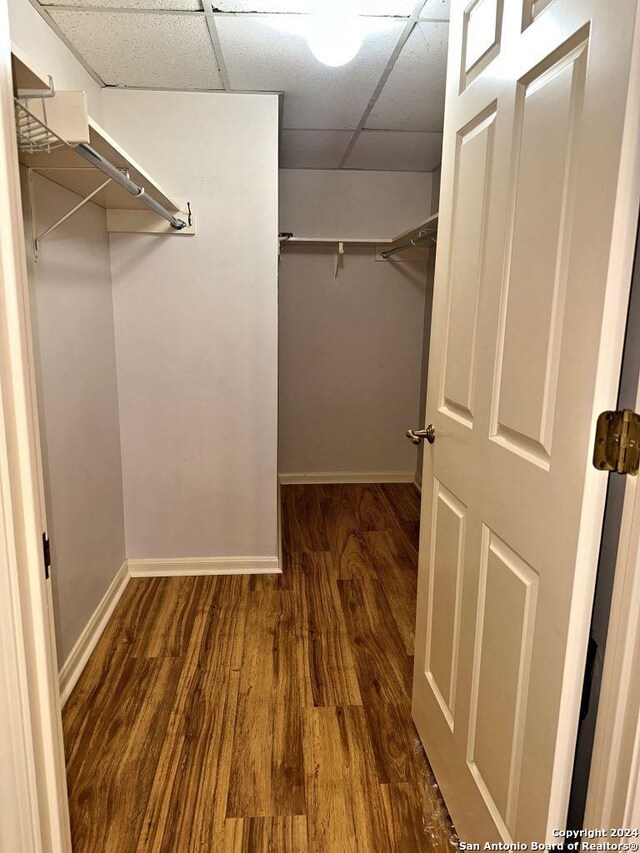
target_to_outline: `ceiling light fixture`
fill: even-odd
[[[308,43],[312,52],[319,61],[326,65],[334,67],[345,65],[355,57],[361,48],[363,40],[363,31],[358,13],[358,0],[316,0],[309,28]]]

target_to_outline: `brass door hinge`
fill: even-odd
[[[640,415],[628,409],[618,411],[608,411],[600,414],[597,421],[593,463],[596,468],[605,471],[613,471],[620,474],[626,474],[637,475],[640,467]]]

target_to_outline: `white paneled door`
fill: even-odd
[[[567,807],[607,476],[590,466],[596,414],[615,405],[638,205],[637,146],[638,90],[636,0],[473,0],[452,0],[440,219],[427,414],[435,429],[435,444],[426,447],[413,707],[417,727],[462,840],[553,841],[553,829],[563,829]]]

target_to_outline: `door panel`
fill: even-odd
[[[500,35],[502,20],[503,0],[474,0],[467,7],[464,13],[464,24],[462,57],[461,90],[472,82],[498,53],[500,48]]]
[[[566,253],[569,244],[574,194],[573,146],[580,130],[579,122],[584,93],[586,65],[586,42],[576,48],[566,45],[567,54],[549,68],[547,61],[518,86],[513,148],[514,180],[510,190],[514,200],[507,272],[502,300],[505,307],[498,339],[498,364],[496,375],[495,405],[497,412],[492,434],[505,446],[548,469],[551,457],[551,441],[562,333],[567,268]]]
[[[435,490],[432,538],[433,545],[429,573],[429,611],[427,633],[428,638],[425,659],[425,673],[449,727],[453,728],[459,640],[463,560],[466,520],[466,508],[440,484],[435,482]]]
[[[525,0],[523,6],[523,30],[534,20],[539,16],[542,11],[555,0]]]
[[[454,224],[453,229],[451,275],[449,285],[449,304],[446,334],[446,356],[440,406],[452,417],[469,427],[473,425],[473,405],[476,352],[477,315],[483,264],[488,191],[490,184],[490,168],[492,160],[495,108],[484,112],[470,123],[458,136],[456,142],[456,185],[454,189]]]
[[[512,832],[514,811],[521,768],[522,746],[537,600],[538,574],[488,528],[483,527],[481,573],[472,681],[472,691],[467,760],[487,805],[497,822],[503,822]]]
[[[471,3],[452,0],[441,200],[426,417],[435,426],[436,442],[425,450],[413,709],[417,726],[460,836],[467,841],[552,841],[566,814],[606,481],[590,464],[595,415],[615,402],[636,222],[619,212],[639,204],[635,169],[638,145],[627,137],[626,115],[636,13],[636,0],[620,0],[614,17],[599,0],[479,0]]]

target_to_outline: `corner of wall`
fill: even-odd
[[[102,122],[102,84],[89,73],[56,30],[55,24],[49,17],[45,7],[41,13],[29,0],[9,0],[10,37],[12,44],[20,48],[26,57],[33,59],[37,68],[53,77],[56,89],[81,90],[86,92],[90,114],[97,122]]]

